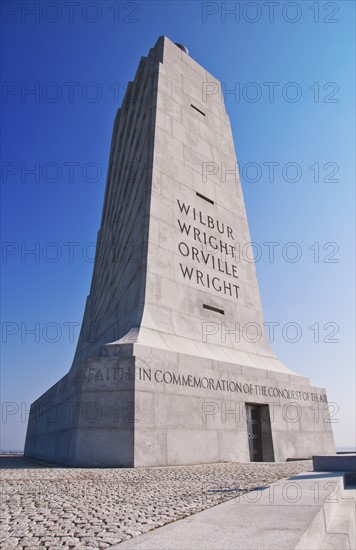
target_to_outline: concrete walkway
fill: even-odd
[[[111,547],[111,550],[141,549],[150,550],[156,549],[173,550],[219,550],[223,549],[258,550],[295,550],[328,549],[347,550],[355,548],[355,490],[351,488],[344,489],[343,473],[332,472],[328,473],[308,472],[277,482],[201,512]]]

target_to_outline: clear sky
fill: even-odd
[[[98,2],[2,2],[2,297],[2,449],[23,449],[29,404],[66,373],[71,365],[92,273],[94,246],[100,221],[113,120],[128,81],[133,79],[140,57],[146,55],[161,34],[188,47],[193,58],[237,94],[226,93],[226,108],[231,120],[251,233],[258,257],[257,270],[266,322],[277,322],[272,347],[286,365],[316,385],[325,387],[333,407],[334,431],[337,447],[355,446],[354,305],[354,183],[355,118],[354,55],[355,4],[351,1],[247,2],[153,1],[131,2],[102,1]]]

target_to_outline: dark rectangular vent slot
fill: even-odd
[[[211,306],[204,304],[203,303],[203,308],[207,310],[209,310],[220,314],[223,315],[225,314],[224,310]]]
[[[205,117],[205,113],[198,108],[192,104],[191,103],[191,107],[201,114],[201,115]]]
[[[201,194],[198,192],[196,192],[196,195],[200,198],[214,205],[214,201]]]

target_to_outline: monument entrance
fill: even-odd
[[[298,375],[283,364],[272,351],[266,336],[255,266],[250,252],[252,247],[230,123],[225,107],[221,83],[188,55],[187,50],[162,35],[146,57],[141,58],[134,80],[130,82],[114,122],[105,194],[90,291],[87,297],[79,339],[70,372],[31,405],[25,449],[26,456],[71,466],[92,467],[133,467],[251,460],[282,461],[292,457],[335,452],[325,389],[311,386],[309,379]],[[246,401],[250,403],[248,424],[241,411]],[[269,420],[269,408],[273,403],[273,419]]]
[[[249,448],[250,460],[253,462],[258,462],[263,461],[262,441],[261,432],[261,421],[260,406],[252,404],[246,404],[246,408],[247,428]]]
[[[253,403],[246,403],[245,405],[247,432],[249,451],[249,455],[251,462],[256,462],[265,461],[271,462],[275,461],[274,454],[271,419],[270,414],[269,405],[264,405]]]

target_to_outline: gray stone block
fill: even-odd
[[[313,461],[313,467],[314,471],[325,472],[356,472],[356,453],[349,453],[351,454],[329,455],[324,456],[322,455],[316,455],[312,457]]]

